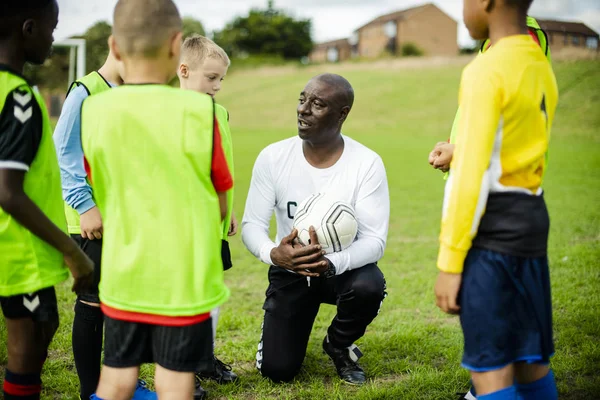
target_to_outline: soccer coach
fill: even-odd
[[[314,320],[322,303],[337,305],[337,312],[323,341],[323,348],[333,361],[341,379],[351,384],[360,385],[366,381],[365,373],[356,361],[362,354],[353,343],[363,336],[367,327],[377,315],[385,295],[385,278],[376,263],[384,254],[389,221],[389,194],[385,168],[380,155],[340,132],[353,104],[354,92],[349,82],[339,75],[325,74],[312,78],[301,92],[297,109],[299,135],[270,145],[260,153],[255,163],[242,224],[242,239],[247,248],[261,261],[269,265],[269,283],[263,308],[265,312],[262,335],[257,354],[257,366],[263,375],[277,382],[293,380],[302,365]],[[347,249],[326,256],[319,245],[315,232],[311,230],[311,244],[302,247],[296,240],[297,233],[292,227],[296,206],[313,193],[330,193],[353,206],[358,224],[357,238]],[[277,224],[276,244],[269,237],[269,223],[274,211]]]

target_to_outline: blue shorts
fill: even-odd
[[[464,337],[464,353],[461,365],[471,371],[482,372],[499,369],[507,365],[518,362],[547,363],[554,352],[552,329],[552,312],[549,273],[547,257],[530,258],[511,256],[488,250],[471,248],[465,261],[459,298],[461,308],[460,319]]]

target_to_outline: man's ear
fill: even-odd
[[[350,107],[349,106],[345,106],[341,109],[341,113],[339,122],[341,123],[345,122],[346,119],[350,111]]]
[[[122,61],[122,57],[120,53],[120,50],[113,35],[109,35],[108,42],[109,48],[113,55],[116,61],[120,62]]]

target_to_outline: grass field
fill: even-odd
[[[345,133],[377,151],[385,161],[389,181],[392,211],[386,254],[380,265],[387,278],[389,295],[379,315],[358,344],[366,355],[360,360],[372,381],[361,389],[340,384],[331,361],[322,353],[320,344],[334,312],[334,307],[324,305],[315,325],[302,372],[292,384],[275,385],[261,378],[254,367],[255,351],[260,332],[267,267],[259,263],[243,247],[239,235],[232,240],[234,268],[225,274],[233,296],[222,309],[216,354],[231,365],[241,378],[238,384],[223,387],[210,383],[205,385],[214,399],[454,399],[454,392],[468,389],[468,373],[459,367],[462,340],[458,319],[444,315],[434,305],[433,289],[443,182],[441,174],[427,165],[427,155],[434,143],[447,138],[454,114],[461,67],[374,69],[362,64],[350,67],[332,66],[303,69],[239,71],[227,78],[220,101],[230,110],[236,157],[236,213],[241,218],[253,163],[259,151],[268,144],[296,134],[295,110],[298,94],[311,76],[323,71],[340,72],[350,80],[356,91],[355,106],[345,126]],[[551,362],[557,377],[561,399],[600,399],[600,203],[600,61],[560,62],[555,65],[561,96],[554,127],[545,187],[552,222],[550,253],[555,324],[556,355]],[[59,287],[61,326],[54,340],[44,372],[44,399],[77,398],[77,385],[70,345],[73,297],[65,283]],[[3,344],[0,348],[0,365],[6,365],[6,352]],[[152,370],[145,366],[142,374],[152,384]],[[5,342],[5,328],[0,324],[1,343]]]

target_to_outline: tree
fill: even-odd
[[[225,49],[231,56],[238,56],[246,54],[255,54],[280,56],[287,59],[297,59],[308,55],[313,45],[311,34],[311,21],[307,19],[296,19],[282,11],[274,8],[272,0],[270,0],[266,9],[252,9],[247,16],[234,18],[222,31],[215,33],[215,41]]]
[[[103,65],[108,55],[109,50],[108,45],[108,39],[112,32],[112,28],[110,24],[104,21],[96,23],[87,30],[84,35],[80,37],[86,40],[86,73],[97,70]]]
[[[184,39],[194,34],[198,34],[204,36],[205,36],[205,31],[202,23],[199,21],[191,17],[184,17],[182,21],[183,25],[182,33]]]

